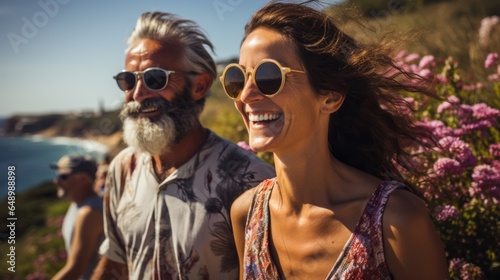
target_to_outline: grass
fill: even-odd
[[[459,63],[461,69],[468,69],[462,75],[470,80],[483,81],[487,76],[483,65],[487,54],[491,52],[500,50],[500,26],[491,33],[491,43],[487,46],[482,46],[479,42],[479,30],[482,18],[493,15],[500,15],[500,2],[487,0],[467,1],[469,0],[440,1],[416,8],[412,7],[413,12],[407,12],[403,4],[399,8],[389,7],[389,2],[374,9],[372,1],[358,1],[351,2],[367,2],[365,8],[357,9],[348,8],[344,6],[337,10],[330,10],[331,14],[345,23],[344,30],[355,38],[364,41],[376,40],[388,33],[392,33],[389,38],[397,41],[404,38],[400,43],[401,48],[424,55],[431,54],[438,58],[445,59],[451,56]],[[361,28],[348,15],[363,13],[370,15],[370,11],[373,16],[368,16],[362,23],[368,30]]]
[[[58,271],[65,264],[65,252],[64,243],[60,231],[62,224],[62,219],[69,205],[69,201],[58,199],[56,195],[56,188],[50,181],[39,185],[25,192],[16,195],[16,208],[15,217],[17,218],[15,232],[15,244],[9,244],[6,238],[9,234],[8,229],[2,229],[2,236],[0,246],[0,251],[2,254],[0,260],[2,263],[7,265],[0,270],[0,279],[25,279],[30,275],[40,277],[32,279],[47,279]],[[6,268],[10,267],[7,254],[10,250],[10,246],[15,246],[15,272],[11,272]],[[1,219],[6,221],[7,217],[7,211],[2,211],[1,215]],[[0,209],[7,209],[7,201],[0,203]]]

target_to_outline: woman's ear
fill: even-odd
[[[209,73],[201,73],[203,74],[198,74],[194,77],[192,87],[192,95],[194,100],[198,100],[204,97],[209,89],[211,82],[212,81]]]
[[[330,114],[335,112],[340,108],[343,103],[345,99],[345,95],[333,91],[329,91],[326,95],[323,96],[322,101],[321,108],[321,112]]]

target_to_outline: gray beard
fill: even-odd
[[[129,117],[125,119],[123,127],[124,131],[123,136],[124,142],[129,146],[133,147],[141,152],[145,152],[151,155],[159,155],[166,151],[173,146],[176,133],[175,125],[173,121],[170,117],[163,115],[159,120],[153,121],[147,118],[140,118],[134,119]]]
[[[162,98],[153,98],[145,101],[141,104],[135,101],[132,101],[125,104],[120,114],[120,117],[124,123],[123,128],[124,131],[123,136],[124,142],[128,145],[140,151],[148,153],[150,155],[159,155],[169,150],[176,144],[180,142],[192,129],[198,119],[198,107],[190,95],[187,86],[183,93],[175,98],[171,103]],[[159,119],[153,120],[142,117],[135,117],[142,108],[151,106],[153,104],[161,108],[163,114]]]

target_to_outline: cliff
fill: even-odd
[[[108,146],[109,154],[114,155],[125,147],[121,139],[121,122],[118,117],[119,110],[112,111],[88,112],[61,114],[20,115],[14,115],[6,118],[3,124],[3,136],[12,136],[41,135],[45,137],[54,137],[59,136],[66,137],[90,139],[100,142]]]

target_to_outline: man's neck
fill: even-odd
[[[77,195],[76,195],[70,199],[78,205],[81,204],[87,200],[90,197],[94,195],[98,195],[91,189],[86,187],[86,191],[83,191]]]
[[[205,129],[199,122],[191,131],[191,132],[179,142],[162,154],[152,156],[155,172],[161,180],[163,180],[174,171],[192,158],[197,153],[207,140],[209,134],[207,129]]]

